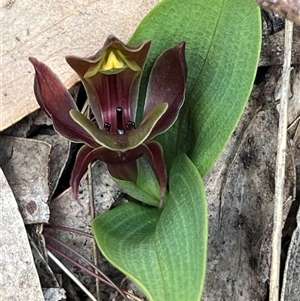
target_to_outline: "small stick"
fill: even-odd
[[[92,171],[91,164],[89,164],[87,173],[88,179],[89,200],[90,209],[91,221],[95,218],[95,206],[94,201],[93,186]],[[97,247],[96,242],[97,241],[93,240],[93,248],[92,253],[93,251],[93,257],[94,265],[98,267],[99,264]],[[100,284],[100,282],[98,278],[95,279],[96,288],[96,292],[98,301],[101,301]],[[91,110],[89,106],[87,108],[87,114],[90,119],[91,111]],[[96,269],[95,271],[96,275],[98,273]]]
[[[275,185],[274,206],[274,220],[272,238],[272,254],[270,280],[270,294],[269,301],[279,301],[280,269],[281,242],[283,218],[282,216],[284,193],[285,171],[287,140],[287,130],[288,108],[289,89],[290,85],[291,57],[293,22],[286,20],[285,23],[285,39],[284,62],[282,76],[282,83],[280,105],[280,110],[278,134],[277,159],[276,160]]]
[[[88,169],[88,183],[89,195],[90,211],[91,219],[92,221],[95,217],[95,212],[94,199],[93,190],[92,171],[91,164],[89,164]],[[97,266],[98,266],[99,262],[98,257],[98,250],[95,239],[94,241],[93,239],[93,257],[94,265]],[[101,301],[100,286],[100,282],[98,278],[96,278],[96,287],[97,297],[98,301]],[[95,273],[97,274],[98,273],[95,269]]]
[[[95,298],[83,284],[78,280],[76,276],[69,271],[49,250],[48,249],[47,253],[50,258],[68,275],[78,286],[79,287],[87,294],[92,301],[97,301]]]
[[[70,232],[85,236],[89,238],[95,239],[93,235],[83,231],[71,228],[58,225],[52,224],[46,224],[45,223],[44,228],[53,229],[55,229],[63,231]]]
[[[93,268],[100,273],[97,273],[97,274],[93,271],[89,269],[70,257],[57,249],[53,246],[49,244],[46,244],[47,248],[53,252],[61,256],[68,261],[78,267],[83,271],[100,280],[118,291],[123,297],[126,301],[128,301],[128,299],[125,294],[131,295],[126,291],[117,287],[111,280],[94,265],[90,262],[84,257],[76,251],[71,248],[58,239],[48,234],[47,233],[47,238],[48,238],[54,241],[60,245],[63,246],[73,253],[75,254],[89,265],[93,267]],[[99,274],[103,276],[103,277],[99,276]]]

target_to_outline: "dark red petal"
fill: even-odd
[[[103,147],[99,147],[94,149],[88,146],[83,146],[79,151],[76,157],[75,163],[72,172],[70,182],[70,184],[73,194],[77,200],[78,196],[78,188],[81,180],[86,171],[89,164],[96,160],[101,160],[109,166],[114,165],[124,165],[128,164],[128,168],[132,166],[133,166],[133,162],[143,154],[141,149],[136,149],[123,153],[115,151],[112,151]],[[136,180],[136,173],[134,168],[128,169],[127,180]],[[118,167],[111,169],[117,171]],[[120,172],[119,175],[121,176],[121,167],[119,168]]]
[[[160,199],[160,203],[159,208],[162,208],[167,188],[167,173],[166,166],[164,160],[163,150],[161,146],[158,142],[154,141],[152,141],[144,145],[144,152],[149,158],[151,162],[154,171],[158,180],[160,187],[161,194]]]
[[[130,150],[126,152],[116,152],[110,151],[111,153],[107,153],[105,158],[102,159],[107,165],[110,172],[112,176],[121,180],[125,180],[129,181],[136,182],[137,178],[136,160],[144,154],[150,159],[151,164],[156,176],[159,183],[161,192],[160,199],[160,208],[162,207],[167,188],[167,172],[164,160],[163,150],[160,144],[156,141],[152,141],[145,144],[143,144],[134,149]]]
[[[162,148],[158,142],[153,141],[148,143],[141,145],[135,149],[123,153],[109,150],[103,147],[101,147],[94,149],[84,145],[78,152],[72,173],[70,183],[73,194],[77,201],[78,198],[78,188],[81,180],[86,171],[89,164],[98,159],[106,163],[110,174],[117,179],[135,182],[137,181],[137,165],[136,160],[144,154],[149,158],[159,183],[161,191],[160,209],[162,207],[167,187],[167,173],[164,161],[163,152]]]
[[[94,149],[90,147],[85,145],[85,146],[81,147],[77,154],[74,166],[72,172],[70,181],[70,185],[72,190],[72,192],[76,200],[78,200],[78,190],[80,182],[83,176],[87,169],[89,163],[90,163],[94,160],[90,160],[86,159],[88,156]]]
[[[79,76],[83,83],[87,92],[91,108],[100,128],[103,128],[104,122],[109,122],[114,127],[116,123],[115,113],[116,107],[120,106],[123,110],[125,123],[129,121],[135,121],[135,117],[137,105],[138,92],[141,72],[134,72],[128,68],[117,74],[111,75],[107,75],[99,72],[94,76],[87,78],[84,77],[87,71],[94,66],[97,66],[104,52],[108,50],[120,50],[125,57],[129,60],[137,63],[142,70],[143,68],[148,56],[150,45],[150,41],[135,47],[130,47],[124,44],[116,38],[110,35],[103,47],[94,55],[87,58],[81,58],[73,56],[67,56],[66,59],[69,64]],[[110,129],[114,132],[114,128]]]
[[[71,95],[57,76],[49,67],[36,59],[37,58],[30,57],[29,59],[36,71],[34,83],[34,90],[37,101],[45,113],[52,118],[54,127],[61,135],[74,142],[83,142],[93,146],[99,146],[90,135],[88,132],[87,132],[70,117],[69,112],[73,109],[78,111],[77,107]]]
[[[151,72],[148,85],[145,105],[144,116],[152,110],[157,104],[165,102],[169,104],[168,109],[155,126],[149,138],[150,139],[157,135],[166,131],[177,119],[180,109],[184,102],[186,81],[187,71],[185,57],[185,43],[183,42],[176,46],[165,51],[156,61]]]
[[[124,126],[130,121],[135,121],[135,112],[131,111],[133,110],[132,103],[136,103],[137,93],[132,93],[140,79],[140,72],[135,72],[129,69],[126,69],[120,73],[112,75],[106,75],[98,72],[95,76],[87,79],[82,79],[85,85],[86,90],[89,96],[91,107],[94,113],[94,106],[93,101],[97,99],[97,106],[101,111],[101,121],[103,122],[98,124],[103,129],[103,123],[107,122],[111,125],[110,132],[117,132],[117,122],[116,107],[122,107],[123,121]],[[96,93],[92,96],[90,96],[92,93]],[[100,103],[101,108],[98,107]]]
[[[119,155],[112,155],[109,160],[102,160],[107,163],[109,171],[113,177],[123,180],[131,181],[135,183],[137,179],[137,174],[136,160],[140,157],[145,154],[150,160],[153,169],[157,178],[160,188],[161,195],[160,196],[160,203],[159,207],[162,208],[164,199],[166,193],[167,187],[167,172],[164,160],[163,150],[160,144],[156,141],[152,141],[145,144],[143,144],[132,150],[130,150],[124,153],[118,152],[113,152]]]
[[[137,180],[137,165],[136,160],[144,154],[150,159],[151,164],[156,176],[160,186],[160,203],[159,208],[162,208],[167,188],[167,172],[164,160],[163,150],[160,144],[156,141],[152,141],[146,144],[143,144],[136,148],[137,149],[130,150],[124,153],[118,152],[118,154],[108,160],[102,160],[107,163],[107,166],[109,171],[112,176],[118,179],[122,180],[131,181],[135,183]]]
[[[118,164],[107,165],[108,170],[111,176],[117,179],[121,180],[130,181],[134,183],[137,181],[137,162],[135,159],[134,161],[130,161],[126,163]]]
[[[94,149],[86,145],[85,145],[78,151],[75,162],[72,172],[70,181],[70,185],[74,196],[77,201],[78,197],[78,188],[81,180],[86,171],[89,164],[98,159],[105,162],[107,161],[114,160],[114,158],[118,154],[109,150],[103,147],[99,147]]]

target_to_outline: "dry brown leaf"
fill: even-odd
[[[0,196],[1,212],[0,227],[1,231],[0,258],[0,266],[1,280],[0,299],[3,301],[16,301],[25,300],[44,301],[43,294],[41,289],[38,275],[34,264],[32,255],[27,236],[26,230],[15,199],[10,187],[1,168],[0,169],[0,182],[1,192]]]
[[[51,145],[45,142],[31,139],[1,136],[0,137],[0,166],[5,174],[11,186],[18,203],[25,224],[42,223],[47,223],[49,218],[49,209],[47,204],[49,195],[48,178],[48,163],[51,150]]]
[[[3,132],[6,135],[16,137],[31,138],[46,142],[50,144],[52,150],[50,154],[49,163],[49,185],[50,193],[49,198],[50,200],[57,186],[70,154],[70,142],[66,139],[60,135],[55,132],[52,128],[52,121],[42,110],[38,110],[33,113],[22,119],[22,120]]]
[[[229,143],[220,159],[205,179],[205,184],[209,209],[209,241],[206,283],[202,301],[226,300],[253,301],[264,300],[267,295],[267,284],[269,273],[273,211],[274,181],[274,175],[276,156],[278,117],[276,106],[275,88],[280,75],[281,67],[271,67],[266,77],[270,80],[266,84],[262,83],[254,89],[244,114]],[[288,152],[288,162],[286,177],[286,197],[287,201],[284,208],[284,219],[287,215],[294,195],[295,177],[292,156],[296,157],[295,149],[291,148]],[[290,99],[290,103],[295,113],[299,112],[299,99],[295,93],[295,97]],[[297,69],[293,74],[297,75]]]
[[[299,207],[296,219],[296,229],[294,229],[289,247],[283,278],[283,284],[281,296],[281,301],[299,301],[300,289],[299,275],[300,267],[300,211]],[[299,199],[300,193],[300,117],[297,123],[297,127],[293,136],[293,142],[296,148],[295,165],[297,172],[297,194]],[[299,94],[298,92],[299,106],[300,106]],[[298,80],[300,87],[300,77]]]
[[[61,176],[64,169],[69,158],[70,152],[70,142],[63,137],[58,134],[52,129],[52,135],[39,135],[35,136],[35,139],[49,143],[52,147],[52,149],[49,160],[49,198],[50,200],[56,189]]]
[[[299,301],[300,291],[299,273],[300,269],[300,213],[300,209],[299,207],[297,217],[297,227],[294,232],[292,238],[289,249],[284,276],[283,285],[281,296],[281,301]]]

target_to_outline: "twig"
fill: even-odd
[[[119,288],[103,273],[94,265],[76,251],[74,250],[58,239],[48,234],[47,233],[47,238],[48,238],[54,241],[60,245],[63,246],[73,253],[75,254],[84,261],[91,266],[98,272],[97,274],[93,271],[89,269],[70,257],[57,249],[53,246],[49,244],[46,244],[47,248],[51,250],[65,259],[90,275],[100,280],[111,287],[117,290],[123,297],[126,301],[129,301],[127,297],[126,298],[126,294],[130,296],[131,296],[128,292],[124,290]],[[102,275],[103,277],[99,276]]]
[[[50,224],[46,224],[45,223],[44,228],[53,229],[55,229],[63,231],[66,231],[74,233],[88,237],[94,239],[94,237],[93,235],[83,231],[71,228],[58,225]]]
[[[284,193],[285,171],[287,140],[287,127],[289,88],[290,85],[291,57],[293,24],[291,21],[285,20],[285,41],[284,62],[282,76],[281,98],[278,135],[278,141],[276,165],[275,180],[274,211],[274,221],[272,237],[272,255],[270,281],[270,301],[279,301],[280,269],[281,243],[283,217],[282,216]]]
[[[45,258],[36,245],[36,244],[30,235],[27,232],[28,239],[30,244],[32,248],[36,253],[38,257],[39,257],[43,264],[46,271],[51,277],[51,281],[55,282],[55,284],[58,288],[59,286],[59,284],[57,279],[49,265],[47,261],[48,257],[46,260]],[[47,253],[47,250],[45,250],[45,253]]]
[[[73,253],[83,261],[94,268],[101,276],[100,277],[103,282],[118,290],[118,287],[102,272],[92,263],[79,253],[63,242],[62,241],[47,233],[45,233],[44,236],[49,240],[51,240],[62,246]],[[48,243],[47,244],[48,248],[50,246],[52,251],[56,252],[56,248]],[[65,259],[69,260],[69,256],[65,255]],[[79,262],[78,265],[80,265]]]
[[[91,219],[92,221],[95,217],[95,210],[94,199],[93,188],[92,171],[91,164],[89,164],[87,173],[88,177],[88,183],[89,197],[90,213]],[[97,241],[93,240],[93,248],[92,253],[93,251],[93,257],[94,265],[97,266],[99,264],[97,247],[96,242]],[[97,296],[98,301],[101,301],[100,286],[100,282],[98,278],[97,277],[95,281],[96,286],[96,290]],[[89,105],[87,108],[87,114],[90,119],[91,111]],[[95,271],[96,275],[98,273],[96,269]]]
[[[91,219],[92,221],[95,217],[94,194],[93,196],[93,186],[92,177],[91,164],[89,164],[88,169],[89,196],[90,210]],[[93,257],[94,265],[97,266],[99,265],[98,254],[98,248],[95,240],[93,240]],[[96,278],[96,285],[97,299],[100,301],[101,301],[100,288],[100,282],[98,278]],[[97,273],[96,269],[95,272],[96,273]]]
[[[78,280],[76,276],[69,271],[49,250],[48,249],[47,253],[50,258],[68,275],[78,286],[79,287],[87,294],[92,301],[97,301],[95,298],[83,284]]]

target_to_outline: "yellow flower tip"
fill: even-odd
[[[108,56],[107,61],[103,64],[101,69],[104,71],[108,71],[110,70],[126,68],[126,66],[122,60],[122,59],[116,57],[115,53],[112,51],[111,51]]]

